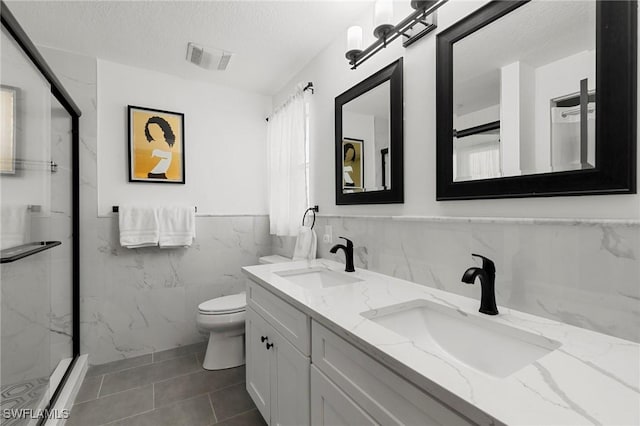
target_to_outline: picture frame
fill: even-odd
[[[350,138],[345,137],[342,141],[342,185],[344,192],[362,192],[364,187],[364,178],[363,145],[364,141],[360,139]]]
[[[185,156],[184,117],[183,113],[169,111],[129,105],[127,108],[128,116],[129,178],[129,182],[164,183],[185,184]]]
[[[16,175],[16,131],[17,109],[18,95],[19,89],[15,87],[4,85],[0,85],[0,99],[1,105],[0,109],[1,113],[0,122],[0,174]]]

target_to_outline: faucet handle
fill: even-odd
[[[344,239],[346,242],[348,248],[352,248],[353,246],[353,242],[349,239],[345,237],[340,236],[339,238]]]
[[[475,257],[481,258],[483,263],[482,268],[483,269],[488,273],[495,274],[496,271],[494,262],[486,257],[478,254],[472,254],[474,253],[470,254]]]

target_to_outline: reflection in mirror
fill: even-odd
[[[461,181],[595,168],[597,161],[595,153],[596,33],[596,1],[574,2],[531,1],[463,38],[453,43],[453,181]]]
[[[336,205],[404,203],[403,134],[403,60],[400,58],[350,88],[335,98],[335,154],[335,193]]]
[[[388,158],[383,158],[382,151],[389,152],[390,142],[390,83],[388,80],[344,104],[342,108],[343,186],[343,193],[348,193],[368,191],[377,191],[390,188],[390,176],[385,170],[385,164],[388,164]]]

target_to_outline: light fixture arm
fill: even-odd
[[[375,41],[365,49],[360,52],[350,52],[347,56],[352,69],[356,69],[357,67],[397,38],[401,36],[409,37],[405,42],[405,46],[409,44],[412,38],[405,33],[414,27],[418,22],[428,26],[419,35],[420,37],[436,27],[433,24],[430,29],[428,24],[423,20],[449,0],[432,0],[419,2],[420,7],[391,29],[388,34],[380,38]]]

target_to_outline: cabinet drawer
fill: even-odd
[[[322,373],[315,366],[311,366],[311,424],[315,426],[340,426],[357,425],[361,426],[370,425],[379,425],[348,396]]]
[[[292,343],[303,355],[310,356],[310,320],[308,316],[281,299],[250,280],[247,280],[247,295],[248,305],[252,308],[270,323],[278,332]]]
[[[378,423],[388,425],[470,425],[474,424],[404,379],[318,323],[313,321],[312,363],[335,383]]]

